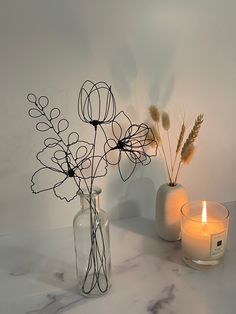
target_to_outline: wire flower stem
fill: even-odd
[[[97,284],[99,290],[104,294],[108,289],[108,279],[106,273],[106,256],[104,240],[103,233],[100,222],[98,214],[96,210],[96,203],[95,205],[92,198],[93,190],[93,184],[99,164],[94,172],[94,161],[96,145],[97,133],[97,128],[95,125],[94,130],[95,130],[94,135],[92,156],[91,171],[91,182],[89,191],[90,199],[89,197],[90,219],[90,234],[91,246],[88,260],[88,264],[84,280],[82,285],[82,289],[83,293],[87,294],[91,293]],[[89,273],[92,266],[93,279],[91,283],[89,290],[85,290],[85,286],[88,279]],[[105,290],[102,290],[100,283],[100,271],[102,267],[103,273],[106,283]],[[98,227],[101,236],[102,246],[102,254],[101,254],[99,245],[97,241],[97,233]],[[104,258],[104,263],[102,262]],[[101,162],[102,156],[100,160]],[[105,264],[105,269],[104,267]]]

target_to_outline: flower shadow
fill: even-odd
[[[162,108],[166,106],[172,94],[175,85],[175,81],[172,67],[172,63],[175,44],[173,38],[168,38],[166,41],[162,40],[161,36],[156,40],[160,43],[157,45],[153,45],[153,41],[149,42],[148,38],[143,38],[146,42],[148,47],[152,47],[152,53],[149,53],[149,57],[143,52],[134,51],[129,43],[121,43],[120,47],[118,50],[118,56],[114,55],[111,63],[109,67],[114,85],[122,98],[126,100],[130,98],[134,92],[135,99],[135,103],[130,105],[130,110],[135,113],[139,107],[136,99],[141,95],[135,95],[139,78],[138,76],[142,75],[143,76],[147,91],[147,98],[150,103],[158,103],[159,107]],[[141,87],[143,90],[143,82]],[[141,89],[140,93],[144,93]],[[154,67],[156,71],[153,70]]]

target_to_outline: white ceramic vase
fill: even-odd
[[[186,191],[182,185],[178,184],[171,186],[166,183],[160,186],[157,192],[156,201],[156,227],[158,235],[163,239],[169,241],[176,241],[180,239],[180,210],[183,205],[188,202],[188,196]]]

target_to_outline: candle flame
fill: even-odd
[[[202,212],[202,223],[206,224],[207,222],[207,214],[206,205],[206,201],[203,201],[202,204],[203,205]]]

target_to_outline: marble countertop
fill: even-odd
[[[132,218],[112,222],[110,227],[111,239],[112,267],[112,288],[108,294],[100,298],[86,299],[76,293],[75,289],[76,281],[74,260],[73,235],[71,228],[39,231],[31,234],[12,234],[0,236],[0,314],[54,314],[59,313],[78,314],[105,313],[118,314],[122,313],[137,314],[160,314],[164,313],[173,314],[200,314],[235,314],[236,296],[236,202],[226,204],[230,211],[230,223],[228,243],[224,263],[214,269],[201,271],[191,269],[182,262],[180,242],[166,242],[160,239],[156,235],[154,222],[143,218]]]

